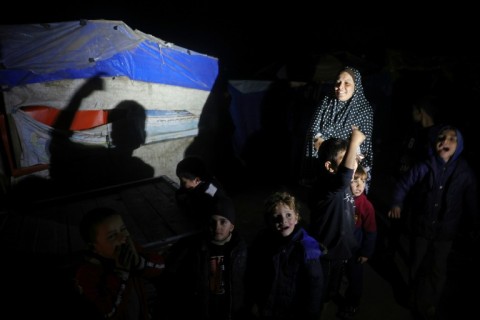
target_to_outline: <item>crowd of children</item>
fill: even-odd
[[[363,156],[359,151],[367,137],[360,127],[353,125],[348,138],[330,137],[322,141],[312,163],[315,167],[306,203],[309,213],[308,221],[302,221],[300,211],[301,204],[294,193],[274,189],[265,200],[263,210],[265,225],[250,242],[242,236],[237,223],[239,215],[231,198],[200,157],[187,156],[178,163],[176,173],[181,185],[176,192],[177,205],[199,226],[200,233],[177,241],[164,255],[145,251],[131,239],[120,214],[109,208],[97,209],[87,215],[81,225],[81,231],[89,249],[85,262],[78,270],[76,278],[79,291],[90,301],[105,318],[128,319],[148,319],[156,316],[146,305],[143,281],[152,280],[157,284],[163,319],[194,318],[208,320],[255,319],[274,320],[321,319],[326,305],[333,303],[338,306],[337,318],[353,319],[361,306],[363,291],[364,265],[374,257],[377,237],[376,209],[367,196],[369,174],[362,164]],[[414,316],[420,319],[436,319],[447,277],[447,261],[456,237],[462,233],[471,231],[478,235],[479,221],[476,178],[472,168],[462,156],[464,141],[459,128],[434,124],[428,121],[429,132],[424,137],[414,158],[402,159],[401,170],[392,174],[395,179],[389,211],[383,215],[393,220],[407,216],[411,247],[408,265],[411,308]],[[425,107],[413,110],[414,115],[427,117]]]

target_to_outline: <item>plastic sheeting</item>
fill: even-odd
[[[22,150],[23,150],[20,161],[22,167],[25,167],[43,163],[49,163],[50,156],[49,147],[51,140],[52,127],[34,119],[26,112],[19,108],[13,115],[13,117],[17,126]],[[146,116],[145,127],[146,135],[145,144],[188,136],[195,136],[198,132],[198,117],[185,110],[175,111],[146,110]],[[109,143],[111,140],[111,124],[106,124],[89,129],[73,131],[72,135],[70,139],[72,142],[98,146],[111,147]]]
[[[0,85],[10,87],[34,83],[68,79],[88,78],[100,74],[105,77],[110,76],[126,76],[133,80],[172,85],[211,91],[218,72],[217,59],[172,44],[137,30],[133,30],[121,21],[97,20],[81,20],[81,21],[41,24],[12,25],[0,26],[0,59],[3,67],[0,71]]]
[[[0,25],[0,82],[6,111],[19,136],[11,142],[20,144],[21,154],[16,155],[17,161],[23,167],[49,162],[48,148],[53,128],[34,119],[20,110],[24,106],[41,105],[62,109],[66,107],[75,93],[90,77],[101,76],[104,81],[104,88],[82,99],[77,110],[106,110],[113,109],[124,101],[135,101],[146,110],[145,128],[147,144],[172,139],[194,136],[198,133],[198,123],[201,112],[218,75],[218,59],[180,47],[131,28],[121,21],[99,20],[80,20],[74,21],[43,24],[9,25]],[[109,124],[86,130],[75,131],[70,139],[75,142],[108,146],[109,128]]]

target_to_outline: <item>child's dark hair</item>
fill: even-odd
[[[322,143],[318,151],[318,162],[319,168],[321,173],[322,171],[321,169],[327,161],[331,162],[332,168],[336,169],[337,167],[336,160],[337,154],[341,151],[347,150],[348,145],[348,141],[344,139],[338,138],[329,138]]]
[[[198,177],[200,180],[205,181],[209,179],[210,175],[204,162],[202,159],[196,156],[188,156],[178,162],[176,169],[176,175],[180,178],[184,178],[193,180]]]
[[[104,221],[111,216],[119,215],[121,214],[112,208],[108,207],[99,207],[91,210],[85,214],[81,221],[79,229],[83,240],[88,244],[94,243],[96,235],[95,227]]]
[[[299,221],[300,219],[300,206],[295,197],[287,192],[275,192],[269,196],[266,200],[264,204],[264,208],[265,220],[268,222],[271,217],[275,212],[276,206],[279,204],[283,204],[292,209],[295,213],[299,214]]]

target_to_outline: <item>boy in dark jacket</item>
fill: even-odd
[[[244,278],[247,260],[247,246],[244,239],[235,227],[235,210],[232,200],[226,196],[218,196],[215,200],[213,205],[210,209],[208,230],[189,238],[185,238],[174,244],[170,250],[166,261],[165,288],[163,292],[166,296],[166,306],[172,307],[166,310],[164,319],[185,319],[220,320],[245,319],[242,313],[244,304]]]
[[[477,184],[474,172],[461,154],[463,150],[463,138],[459,130],[452,126],[443,126],[439,130],[434,143],[432,155],[424,161],[419,162],[398,180],[394,190],[392,206],[387,216],[396,219],[401,217],[402,206],[407,196],[412,198],[410,211],[411,217],[411,230],[413,236],[411,250],[410,281],[413,296],[412,300],[415,304],[414,308],[422,315],[426,317],[435,317],[446,281],[447,265],[447,259],[451,251],[453,241],[467,223],[478,230],[478,219]]]
[[[353,127],[349,142],[343,139],[333,138],[328,139],[321,144],[318,153],[319,177],[311,192],[309,200],[310,206],[310,226],[309,231],[312,236],[316,238],[321,245],[326,248],[326,253],[322,258],[323,271],[325,275],[325,291],[324,303],[338,296],[344,268],[346,263],[358,246],[354,233],[354,214],[354,199],[350,187],[359,159],[357,152],[361,143],[365,140],[365,136],[357,127]]]

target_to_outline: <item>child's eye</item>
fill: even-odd
[[[277,222],[281,222],[282,220],[282,219],[281,215],[274,215],[273,218],[274,221]]]

